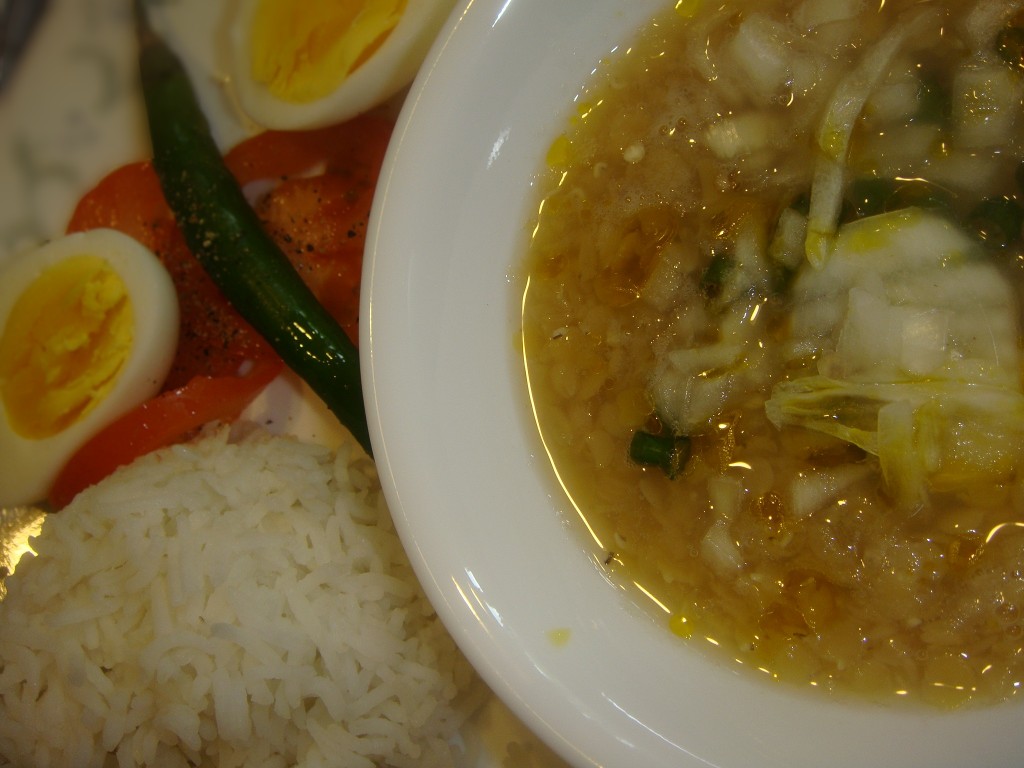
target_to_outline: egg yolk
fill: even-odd
[[[405,0],[259,0],[249,32],[252,76],[279,99],[293,103],[310,102],[328,95],[355,69],[373,53],[397,24],[405,9]]]
[[[0,392],[10,424],[15,432],[28,439],[42,439],[59,433],[87,413],[110,392],[131,351],[134,325],[132,307],[125,284],[103,258],[90,255],[79,255],[62,261],[46,269],[20,296],[13,306],[0,342]]]

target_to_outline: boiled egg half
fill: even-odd
[[[170,276],[154,254],[131,237],[114,230],[100,229],[64,236],[10,261],[0,271],[0,476],[0,508],[34,503],[44,499],[63,464],[93,435],[120,415],[158,393],[170,368],[176,349],[179,323],[177,294]]]
[[[228,25],[231,37],[232,81],[240,107],[251,119],[265,128],[289,130],[313,128],[344,121],[384,102],[411,82],[456,0],[240,0]]]

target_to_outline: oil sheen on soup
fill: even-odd
[[[539,183],[542,195],[526,267],[523,334],[528,381],[540,432],[560,479],[607,554],[609,568],[642,587],[669,630],[765,677],[858,697],[950,707],[1011,699],[1024,681],[1024,395],[1021,357],[1024,22],[1020,1],[681,0],[650,23],[629,46],[610,53],[578,99],[565,131],[552,142]]]

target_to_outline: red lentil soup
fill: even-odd
[[[527,374],[539,429],[561,480],[608,554],[608,569],[647,592],[667,630],[767,678],[868,700],[952,707],[1012,699],[1024,680],[1024,395],[1021,344],[1024,19],[1011,2],[808,0],[680,0],[642,30],[631,46],[610,53],[579,97],[563,134],[554,139],[539,177],[540,207],[526,263],[523,333]]]

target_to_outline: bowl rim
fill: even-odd
[[[597,548],[584,546],[570,505],[551,487],[550,468],[528,416],[514,341],[519,308],[517,258],[528,236],[533,175],[595,64],[666,3],[661,0],[470,0],[454,10],[408,95],[386,157],[370,222],[363,282],[360,349],[370,429],[384,492],[416,573],[446,626],[486,682],[524,722],[570,763],[579,766],[797,766],[834,765],[943,766],[1011,764],[1024,746],[1016,704],[953,714],[871,706],[822,698],[755,680],[688,651],[603,572]],[[655,668],[649,658],[672,660]]]

